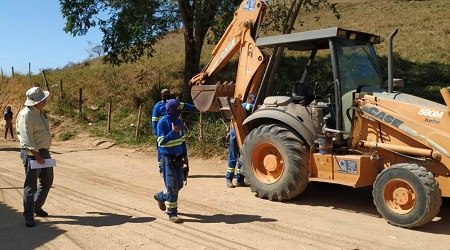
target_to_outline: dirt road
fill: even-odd
[[[450,249],[450,206],[447,199],[438,216],[433,221],[418,229],[412,230],[392,226],[379,216],[372,202],[371,189],[356,189],[320,183],[311,183],[302,195],[288,202],[273,202],[257,198],[246,188],[226,189],[224,178],[226,162],[217,159],[205,160],[190,158],[191,176],[186,187],[180,192],[179,209],[183,224],[175,224],[168,221],[166,216],[158,207],[152,196],[163,187],[163,182],[157,171],[154,154],[120,148],[108,142],[97,139],[86,139],[74,141],[55,142],[50,150],[57,163],[55,170],[55,180],[44,209],[51,215],[46,218],[37,218],[37,227],[26,229],[22,215],[22,189],[24,173],[19,157],[19,142],[0,141],[0,249],[240,249]]]

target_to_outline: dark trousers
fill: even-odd
[[[5,133],[5,139],[7,139],[7,137],[8,129],[10,132],[11,138],[15,139],[14,138],[13,133],[13,129],[11,128],[6,128]]]
[[[165,202],[167,207],[167,213],[169,216],[173,216],[177,215],[178,211],[178,203],[177,203],[179,191],[183,188],[184,176],[182,167],[175,165],[171,159],[165,155],[161,155],[161,160],[163,175],[165,186],[165,191],[157,193],[157,198]]]
[[[35,157],[27,155],[27,150],[22,149],[20,156],[22,160],[25,170],[25,176],[24,187],[23,200],[24,210],[23,214],[26,219],[34,218],[34,211],[42,210],[42,206],[44,205],[46,199],[53,182],[54,177],[53,172],[53,168],[31,169],[30,166],[30,160],[35,160]],[[39,150],[39,152],[46,160],[51,158],[48,150]],[[39,178],[39,186],[37,182]]]

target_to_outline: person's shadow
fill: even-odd
[[[75,216],[53,215],[49,215],[48,218],[56,218],[67,219],[63,221],[39,222],[45,224],[58,224],[79,225],[97,227],[113,226],[128,223],[140,223],[153,221],[156,219],[152,217],[145,217],[133,218],[132,216],[126,215],[98,212],[89,212],[86,214],[93,214],[96,216]]]
[[[258,215],[240,214],[224,215],[226,214],[204,215],[185,213],[177,213],[180,215],[184,216],[183,221],[186,222],[209,223],[217,223],[236,224],[253,222],[257,221],[262,222],[275,222],[278,220],[271,218],[263,218]]]

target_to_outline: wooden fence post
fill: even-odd
[[[138,118],[136,128],[135,136],[135,140],[139,141],[138,140],[139,136],[139,131],[140,123],[141,115],[142,105],[141,103],[139,107]]]
[[[62,99],[64,95],[63,92],[63,83],[61,78],[60,80],[60,85],[59,83],[60,87],[59,85],[60,89],[60,99]]]
[[[109,105],[108,114],[107,129],[107,134],[111,133],[110,132],[111,125],[111,121],[112,105],[112,99],[109,99]]]
[[[79,117],[81,123],[82,120],[82,88],[79,88]]]
[[[31,75],[31,63],[29,63],[28,66],[28,74],[29,78],[30,86],[32,86]]]
[[[48,92],[49,90],[50,92],[49,86],[46,75],[45,70],[42,71],[42,72],[44,79],[45,84]]]
[[[198,138],[201,143],[202,141],[202,136],[203,138],[202,133],[202,116],[203,112],[200,111],[199,120],[199,138]]]

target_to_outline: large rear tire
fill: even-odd
[[[426,170],[425,168],[415,164],[401,163],[403,164],[397,164],[383,170],[377,177],[373,185],[373,198],[378,211],[389,223],[400,227],[411,228],[420,226],[425,224],[432,220],[438,213],[442,204],[441,193],[438,182],[435,180],[434,175]]]
[[[263,125],[251,131],[244,141],[241,158],[243,175],[245,176],[246,182],[250,187],[252,192],[255,192],[258,197],[281,201],[291,199],[297,196],[303,192],[308,184],[309,166],[309,150],[303,141],[286,127],[278,124],[271,125]]]

